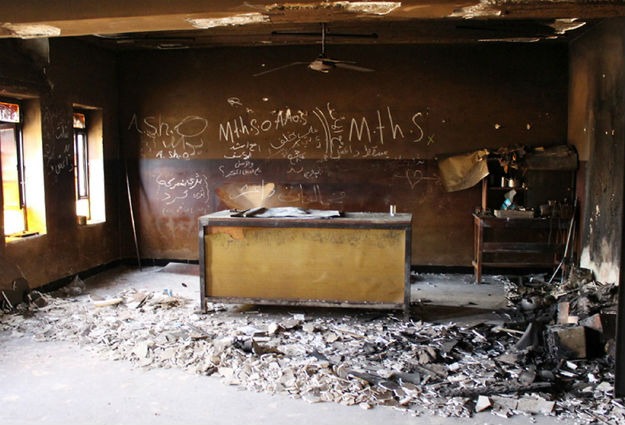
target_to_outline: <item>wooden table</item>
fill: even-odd
[[[199,236],[201,305],[204,310],[207,302],[380,308],[410,310],[411,214],[363,213],[359,212],[343,213],[341,217],[320,219],[314,218],[276,218],[232,217],[230,210],[199,217]]]
[[[474,256],[473,265],[476,284],[481,282],[483,267],[516,268],[543,268],[554,267],[561,258],[566,240],[566,233],[570,220],[555,218],[499,218],[492,216],[473,214],[474,228]]]

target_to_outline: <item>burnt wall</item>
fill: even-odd
[[[625,40],[624,19],[606,20],[571,45],[571,95],[569,136],[572,143],[576,144],[582,160],[586,161],[585,199],[581,224],[581,266],[593,269],[599,281],[615,283],[619,279],[622,244],[624,176],[623,165],[625,158],[624,139],[625,127]]]
[[[353,60],[375,72],[357,72],[338,68],[327,74],[307,70],[306,63],[318,55],[318,46],[237,48],[158,52],[131,52],[120,55],[120,127],[124,150],[132,165],[132,192],[136,200],[142,256],[149,258],[197,259],[197,217],[224,208],[247,208],[255,205],[324,208],[351,211],[388,211],[389,204],[397,204],[397,211],[413,213],[413,265],[469,266],[472,258],[472,211],[481,204],[479,187],[448,194],[441,185],[436,159],[449,154],[513,145],[551,145],[566,142],[568,48],[561,45],[486,45],[463,46],[327,46],[331,57]],[[252,74],[289,65],[259,77]]]
[[[33,288],[112,261],[126,256],[120,234],[120,222],[128,222],[120,219],[120,172],[117,118],[117,101],[115,59],[113,55],[76,40],[66,39],[51,39],[48,52],[40,46],[34,50],[17,40],[3,40],[0,46],[0,88],[3,96],[37,98],[40,106],[47,230],[45,234],[8,242],[2,240],[0,252],[0,285],[6,288],[16,277],[24,276]],[[102,109],[106,209],[106,223],[78,226],[76,219],[73,160],[72,109],[74,104],[86,105]]]

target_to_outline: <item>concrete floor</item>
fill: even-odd
[[[202,376],[176,369],[147,370],[134,367],[130,362],[105,360],[88,349],[64,342],[37,342],[31,339],[0,332],[0,423],[5,424],[188,424],[319,424],[450,424],[524,424],[530,422],[540,424],[562,423],[557,418],[546,416],[501,418],[490,413],[480,413],[471,418],[462,419],[433,416],[414,416],[391,408],[379,407],[369,410],[330,403],[312,404],[286,396],[249,392],[224,384],[215,376]],[[442,304],[442,318],[449,316],[459,320],[475,320],[491,310],[505,306],[503,286],[495,277],[490,284],[470,285],[470,275],[416,275],[412,289],[413,299],[420,300],[432,317],[436,316],[434,304]],[[199,286],[196,266],[172,265],[165,268],[154,267],[141,270],[115,269],[86,280],[88,293],[106,296],[132,286],[154,290],[171,289],[199,302]]]

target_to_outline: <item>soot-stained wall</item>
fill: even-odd
[[[549,145],[565,143],[567,123],[568,51],[566,45],[487,44],[446,46],[327,46],[331,57],[353,60],[375,72],[358,72],[340,69],[324,74],[307,69],[305,63],[319,54],[316,46],[297,47],[235,48],[158,52],[129,52],[119,56],[121,141],[131,168],[131,182],[138,220],[142,257],[151,258],[197,259],[197,217],[224,208],[247,208],[260,205],[336,209],[347,211],[388,211],[389,204],[397,204],[397,211],[413,213],[413,265],[469,266],[472,260],[472,211],[481,204],[479,187],[452,193],[445,192],[439,178],[436,158],[451,154],[510,145]],[[301,62],[258,77],[252,74],[296,62]]]
[[[598,280],[608,283],[617,283],[619,278],[622,250],[624,176],[623,165],[625,158],[624,136],[625,132],[625,37],[624,19],[612,19],[604,22],[571,45],[571,77],[570,136],[571,142],[576,144],[583,160],[587,161],[586,168],[585,200],[581,224],[581,265],[594,271]]]
[[[51,39],[49,45],[49,56],[43,48],[39,54],[28,53],[19,40],[3,40],[0,46],[0,93],[6,99],[37,99],[37,109],[34,114],[40,116],[40,132],[45,193],[46,233],[7,242],[2,238],[0,252],[0,288],[7,289],[16,277],[25,277],[31,287],[37,287],[128,256],[123,247],[131,247],[120,235],[120,223],[127,223],[127,211],[120,216],[120,169],[117,118],[117,91],[114,55],[72,39]],[[76,220],[73,156],[72,111],[75,104],[100,108],[102,112],[102,132],[105,176],[106,222],[92,225],[78,225]]]

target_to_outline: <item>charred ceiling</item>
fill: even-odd
[[[319,43],[320,23],[328,24],[327,43],[372,44],[466,43],[496,41],[512,42],[565,41],[577,36],[595,22],[604,18],[625,15],[625,1],[572,0],[568,1],[520,0],[426,1],[422,0],[394,1],[303,1],[286,2],[221,0],[217,1],[183,0],[175,2],[154,0],[140,4],[115,0],[96,6],[85,0],[74,0],[71,8],[58,7],[55,2],[23,1],[3,6],[3,16],[0,25],[0,37],[23,38],[82,36],[111,48],[147,48],[168,49],[222,46],[245,46]]]

